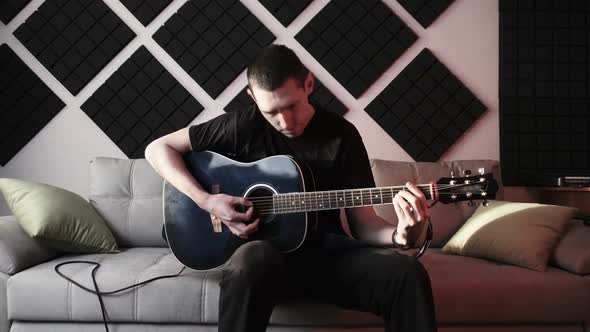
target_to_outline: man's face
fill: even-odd
[[[302,87],[295,79],[291,78],[284,82],[282,86],[272,91],[265,90],[259,87],[254,83],[248,90],[248,94],[253,98],[265,119],[278,131],[282,134],[290,138],[300,136],[303,132],[312,117],[314,113],[313,107],[309,104],[308,97],[313,88],[313,76],[309,73]]]

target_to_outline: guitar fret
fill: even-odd
[[[371,202],[371,198],[370,189],[363,189],[362,192],[362,200],[363,206],[369,205],[370,207],[372,200]]]
[[[332,191],[330,195],[331,195],[331,199],[333,199],[334,205],[337,209],[338,207],[337,196],[336,197],[337,192],[336,191]]]

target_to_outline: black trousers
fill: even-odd
[[[265,331],[274,306],[283,301],[296,297],[303,297],[352,309],[371,312],[381,316],[385,322],[385,332],[405,332],[436,331],[436,324],[431,286],[429,276],[419,261],[411,257],[398,253],[393,250],[370,247],[361,242],[338,235],[329,234],[317,237],[296,253],[282,254],[265,241],[252,241],[240,247],[233,255],[222,273],[219,313],[219,331],[246,331],[250,332]]]

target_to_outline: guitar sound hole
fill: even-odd
[[[270,188],[265,185],[260,185],[250,188],[247,193],[245,197],[249,200],[254,203],[254,210],[255,216],[253,219],[260,217],[262,223],[266,223],[270,222],[274,218],[273,209],[273,199],[272,197],[274,193]]]

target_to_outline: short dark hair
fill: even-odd
[[[309,71],[308,71],[294,52],[286,46],[273,44],[261,50],[257,55],[253,62],[248,66],[247,71],[248,86],[251,88],[252,84],[256,84],[260,88],[270,91],[277,89],[286,81],[290,78],[294,78],[302,87]]]

